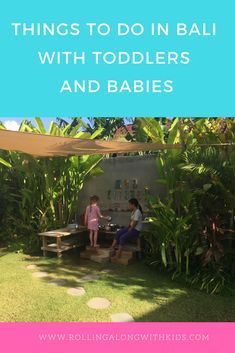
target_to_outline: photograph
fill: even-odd
[[[8,353],[69,353],[118,353],[122,352],[175,353],[210,353],[233,352],[235,323],[235,156],[234,63],[235,51],[234,0],[125,1],[87,0],[49,1],[11,0],[2,4],[0,14],[1,53],[0,58],[0,331],[1,351]]]
[[[11,118],[0,117],[0,289],[0,323],[68,322],[110,322],[235,322],[235,118],[219,117],[198,118],[184,117],[72,117],[45,117]]]

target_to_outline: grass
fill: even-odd
[[[157,273],[140,262],[126,267],[110,264],[102,265],[79,259],[77,254],[66,254],[62,260],[54,257],[47,258],[32,256],[1,250],[0,255],[1,272],[0,277],[0,322],[9,322],[106,322],[110,321],[110,315],[114,313],[126,312],[133,316],[136,321],[235,321],[235,297],[210,296],[201,292],[181,286],[162,274]],[[100,278],[97,282],[87,282],[82,284],[87,294],[82,297],[72,297],[67,294],[67,288],[79,286],[76,280],[84,274],[99,274]],[[37,265],[38,270],[48,272],[50,278],[61,278],[66,280],[66,286],[53,286],[48,284],[48,279],[33,278],[32,271],[25,268],[31,264]],[[104,297],[110,300],[112,304],[108,309],[102,310],[89,309],[86,302],[93,297]],[[103,271],[109,269],[109,273]]]

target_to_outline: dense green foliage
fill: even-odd
[[[149,220],[152,231],[145,236],[148,246],[149,264],[158,265],[173,273],[173,277],[177,276],[184,277],[190,283],[199,285],[203,289],[210,293],[214,293],[226,288],[231,291],[235,272],[235,238],[234,221],[235,199],[235,150],[233,144],[235,140],[235,119],[176,119],[168,122],[168,128],[156,119],[141,119],[139,122],[144,132],[152,141],[164,143],[182,143],[182,150],[167,150],[160,152],[157,158],[157,165],[160,176],[159,183],[163,183],[166,188],[166,198],[160,201],[156,196],[148,197],[153,216]]]
[[[43,158],[39,159],[31,156],[13,152],[1,152],[0,169],[1,196],[0,205],[0,243],[4,244],[14,239],[17,243],[21,242],[23,245],[32,250],[38,246],[38,237],[35,235],[40,231],[42,231],[65,225],[76,219],[79,196],[79,192],[88,178],[103,173],[98,164],[102,160],[102,156],[94,156]],[[76,138],[93,138],[101,133],[104,129],[97,129],[93,135],[82,130],[83,123],[81,119],[72,129],[69,124],[62,128],[56,123],[52,122],[47,133],[40,118],[36,118],[36,128],[24,120],[21,125],[20,131],[24,131],[38,133],[63,136],[70,136]]]

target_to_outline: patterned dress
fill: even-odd
[[[86,211],[86,217],[88,225],[88,230],[98,231],[99,225],[99,219],[101,215],[100,213],[100,209],[96,204],[92,204],[92,205],[87,206]]]

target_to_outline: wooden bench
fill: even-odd
[[[130,241],[124,245],[123,249],[127,251],[129,251],[136,252],[139,260],[141,259],[142,250],[141,241],[141,235],[138,235],[138,236],[134,238]]]

